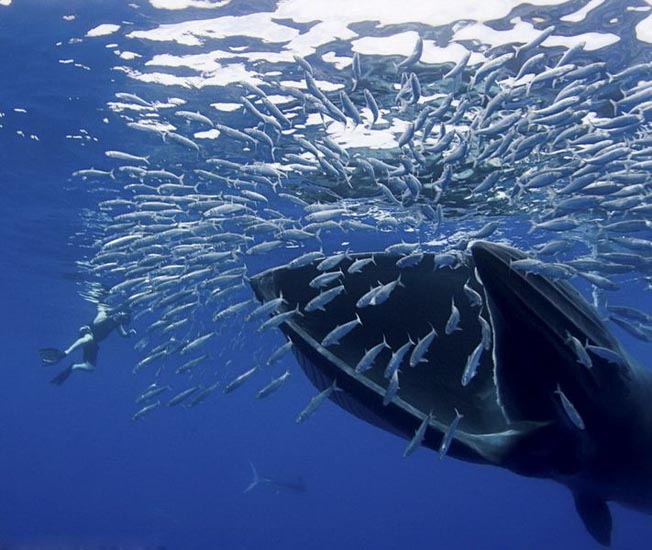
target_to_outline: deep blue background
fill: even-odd
[[[109,71],[114,58],[101,42],[87,41],[74,56],[80,64],[91,60],[92,72],[57,63],[68,55],[54,44],[82,34],[98,23],[121,20],[119,3],[30,1],[0,10],[0,75],[0,110],[5,112],[0,131],[0,244],[0,361],[0,543],[27,542],[38,548],[48,543],[114,545],[176,548],[450,548],[595,548],[576,515],[570,494],[550,482],[523,479],[494,468],[471,466],[421,450],[408,460],[400,458],[406,443],[358,421],[328,403],[305,425],[295,425],[294,418],[315,392],[298,372],[280,392],[262,403],[252,399],[256,389],[248,386],[229,396],[216,395],[198,408],[165,411],[139,423],[131,423],[135,397],[148,382],[130,372],[138,358],[128,342],[113,336],[103,345],[98,372],[88,377],[80,375],[60,389],[47,383],[52,373],[38,364],[38,347],[67,344],[94,314],[93,306],[79,298],[75,262],[86,254],[83,238],[70,239],[83,230],[82,210],[94,207],[95,197],[69,176],[73,170],[98,164],[110,143],[111,128],[97,126],[107,101],[120,86],[121,75]],[[652,536],[652,522],[646,517],[614,507],[614,548],[647,548]],[[242,494],[251,477],[247,460],[252,460],[263,475],[291,480],[303,477],[309,489],[305,495],[277,495],[265,488]],[[97,145],[64,138],[82,128],[102,139]],[[650,351],[626,341],[637,356],[647,358]],[[39,135],[40,142],[16,135],[16,131]],[[63,22],[62,14],[78,13],[76,22]],[[243,371],[252,359],[245,354],[239,359]],[[11,111],[15,107],[28,109],[26,114]]]

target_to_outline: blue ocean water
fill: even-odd
[[[78,169],[112,169],[104,151],[118,149],[152,157],[161,168],[190,172],[198,156],[126,127],[140,112],[116,106],[116,93],[124,92],[162,103],[184,99],[183,109],[205,113],[210,103],[239,104],[238,80],[279,71],[278,80],[299,80],[299,72],[284,76],[293,58],[276,61],[296,28],[301,35],[318,26],[305,1],[302,16],[287,20],[299,3],[233,2],[207,9],[211,2],[46,2],[30,0],[0,7],[3,82],[0,86],[0,164],[4,178],[0,212],[2,321],[3,396],[0,402],[2,497],[0,501],[0,548],[411,548],[596,548],[578,519],[568,490],[551,482],[521,478],[500,469],[444,459],[424,450],[403,460],[404,441],[361,422],[328,402],[304,425],[293,421],[315,392],[289,355],[277,372],[289,367],[295,373],[278,393],[262,401],[253,398],[269,375],[229,395],[216,394],[197,407],[158,411],[136,423],[130,419],[139,408],[133,402],[153,380],[131,369],[143,356],[132,344],[147,330],[147,316],[133,321],[138,334],[131,342],[114,335],[102,343],[97,372],[76,374],[61,389],[48,383],[53,373],[40,365],[37,350],[45,346],[65,347],[95,314],[96,306],[83,298],[99,280],[88,267],[111,221],[99,202],[129,196],[116,180],[73,177]],[[472,28],[473,19],[493,22],[460,42],[498,46],[505,38],[494,34],[532,21],[539,30],[554,23],[561,36],[583,35],[597,45],[585,57],[608,62],[611,72],[650,59],[650,47],[634,29],[650,15],[646,2],[573,2],[487,3],[488,18],[476,7],[430,24],[431,9],[406,4],[406,15],[378,25],[365,14],[336,17],[306,41],[318,54],[297,50],[322,72],[318,83],[350,81],[350,67],[338,68],[337,58],[351,58],[351,41],[413,34],[378,47],[377,54],[361,54],[383,104],[398,91],[385,81],[394,64],[409,54],[417,34],[430,37],[432,47],[444,49],[454,31]],[[278,334],[248,332],[235,322],[221,326],[210,360],[210,374],[224,383],[223,368],[236,375],[254,365],[261,347],[268,353],[282,341]],[[614,505],[614,548],[645,548],[652,533],[652,523],[643,515]],[[389,244],[387,233],[351,233],[323,236],[323,249],[377,250]],[[262,486],[244,494],[251,479],[250,461],[264,477],[305,483],[305,493],[293,494]],[[650,291],[626,278],[614,301],[650,311]],[[249,162],[259,152],[198,138],[209,155]],[[250,273],[289,261],[299,253],[295,248],[248,261]],[[434,238],[429,228],[404,225],[389,232],[392,241]],[[650,348],[619,329],[616,333],[631,354],[647,366]],[[505,230],[514,243],[527,242],[528,212],[521,212]],[[224,16],[214,35],[197,40],[181,31]],[[223,110],[211,110],[212,116],[235,128],[247,127],[242,110]],[[277,11],[272,23],[287,22],[286,29],[259,33],[253,15]],[[214,312],[208,306],[194,311],[192,323],[206,328]],[[445,221],[447,232],[473,225],[473,218],[451,216]],[[115,32],[89,37],[86,33],[104,23],[120,26]],[[383,2],[377,18],[402,6]],[[562,19],[584,8],[588,14],[578,21]],[[157,29],[163,37],[127,36]],[[272,205],[294,216],[297,206]],[[391,161],[392,149],[380,149],[379,157]],[[608,34],[620,38],[612,44],[600,43]],[[187,6],[183,9],[161,9],[163,4]],[[441,53],[431,48],[432,64]],[[119,56],[132,50],[141,57]]]

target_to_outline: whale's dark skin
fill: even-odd
[[[464,266],[434,269],[434,256],[427,254],[419,265],[402,270],[395,266],[399,256],[380,253],[359,273],[346,273],[353,260],[372,255],[359,254],[342,262],[344,292],[322,310],[303,314],[281,325],[305,373],[320,391],[336,381],[342,392],[334,392],[330,398],[354,415],[409,440],[428,412],[433,414],[422,445],[437,450],[456,410],[464,415],[449,450],[450,456],[472,462],[496,465],[525,476],[553,479],[567,486],[574,495],[576,508],[589,532],[603,545],[610,545],[612,525],[608,502],[613,501],[646,512],[652,511],[652,381],[650,375],[630,360],[595,311],[570,284],[511,269],[510,262],[527,256],[505,245],[475,242]],[[302,307],[319,293],[308,284],[319,273],[316,262],[298,269],[277,268],[253,277],[251,283],[261,302],[283,294],[286,310]],[[433,326],[439,335],[430,347],[424,362],[410,368],[407,355],[400,368],[400,388],[397,398],[384,407],[383,400],[388,382],[382,374],[392,353],[411,338],[415,342],[427,334]],[[483,352],[477,374],[465,388],[460,381],[469,354],[481,340],[480,308],[472,306],[462,287],[466,282],[483,296],[482,316],[492,324],[493,348]],[[580,363],[567,335],[586,343],[612,350],[623,358],[618,365],[591,353],[592,369]],[[404,286],[398,286],[384,304],[358,309],[355,302],[373,286],[399,278]],[[392,349],[383,351],[372,369],[360,375],[353,370],[365,351],[382,341],[383,335]],[[362,322],[336,346],[323,347],[320,343],[330,329],[354,319],[357,312]],[[562,406],[558,386],[578,411],[586,427],[579,430]],[[451,298],[460,310],[460,330],[445,336],[444,328],[451,312]]]

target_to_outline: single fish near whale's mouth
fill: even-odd
[[[251,278],[252,287],[262,304],[283,296],[283,306],[275,315],[286,315],[278,325],[287,337],[304,372],[320,392],[353,415],[410,441],[405,455],[421,445],[462,460],[497,465],[523,475],[555,479],[572,489],[579,514],[592,535],[602,544],[610,544],[611,518],[606,501],[614,500],[644,510],[652,505],[651,469],[644,457],[651,444],[644,435],[652,424],[643,406],[650,387],[647,377],[629,361],[594,309],[567,283],[513,268],[513,263],[526,258],[523,253],[503,245],[479,241],[470,246],[470,255],[440,268],[435,254],[423,254],[416,263],[401,261],[404,256],[388,253],[343,255],[329,268],[339,270],[332,280],[335,292],[310,282],[324,279],[319,260],[296,267],[292,265],[269,270]],[[362,269],[348,270],[365,259]],[[327,391],[336,385],[339,391]]]

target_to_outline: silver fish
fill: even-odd
[[[293,343],[291,340],[278,347],[272,354],[271,354],[267,360],[266,365],[269,366],[275,363],[291,350]]]
[[[262,323],[258,329],[258,332],[261,332],[270,328],[277,327],[281,324],[291,319],[295,315],[302,315],[299,310],[299,306],[297,305],[296,309],[277,314],[271,317],[263,323]]]
[[[177,405],[181,403],[192,394],[196,392],[199,388],[199,386],[194,386],[182,391],[173,397],[167,404],[168,407],[172,407]]]
[[[427,429],[432,419],[432,411],[427,415],[426,415],[417,429],[413,437],[410,441],[403,454],[403,458],[410,456],[422,443],[424,439]]]
[[[559,384],[554,392],[559,395],[562,406],[569,419],[579,430],[585,430],[585,425],[583,420],[576,408],[562,391]]]
[[[454,302],[454,297],[451,303],[451,313],[445,327],[445,335],[451,335],[454,331],[461,330],[459,327],[460,317],[460,313]]]
[[[408,339],[408,342],[401,346],[397,351],[393,352],[389,362],[388,363],[384,373],[385,378],[391,378],[395,372],[399,370],[401,364],[404,358],[407,354],[412,346],[414,346],[414,342],[410,339]]]
[[[441,459],[447,454],[455,435],[455,433],[464,415],[455,409],[456,416],[452,421],[445,433],[442,440],[439,450],[439,455]]]
[[[322,292],[308,302],[304,308],[305,311],[310,312],[319,310],[321,311],[325,311],[325,306],[327,305],[346,289],[343,285],[338,285],[338,286]]]
[[[339,345],[339,341],[353,330],[357,326],[363,324],[356,312],[356,318],[353,320],[337,326],[326,335],[320,344],[325,347],[335,345]]]
[[[266,397],[279,389],[284,382],[290,377],[290,371],[285,371],[283,374],[273,380],[267,385],[257,392],[256,399],[261,399]]]
[[[578,339],[568,332],[566,341],[573,350],[579,362],[586,367],[590,369],[593,365],[592,361],[587,351]]]
[[[175,372],[179,374],[189,371],[210,356],[206,353],[200,356],[193,359],[189,361],[177,368]]]
[[[400,388],[399,385],[399,374],[398,370],[395,370],[390,380],[383,399],[383,405],[385,406],[389,404],[396,396]]]
[[[244,384],[244,382],[250,378],[254,373],[258,371],[258,367],[254,367],[241,374],[234,379],[226,385],[224,389],[224,393],[230,393]]]
[[[471,287],[469,285],[469,281],[467,281],[463,287],[464,292],[468,299],[471,307],[482,307],[483,303],[483,300],[481,295]]]
[[[485,350],[489,350],[491,348],[493,335],[491,326],[487,320],[479,314],[478,319],[481,325],[481,338],[483,346]]]
[[[414,367],[421,362],[425,362],[424,357],[431,345],[434,340],[438,335],[438,334],[434,327],[433,328],[431,324],[431,331],[424,336],[423,338],[419,339],[416,345],[411,354],[409,362],[410,367]]]
[[[137,398],[136,403],[138,404],[149,400],[161,394],[170,389],[170,386],[160,386],[156,383],[153,383]]]
[[[193,350],[198,348],[210,339],[215,336],[215,333],[207,333],[207,334],[200,336],[184,345],[180,350],[180,354],[183,355]]]
[[[307,406],[300,412],[296,419],[296,423],[302,423],[314,414],[314,413],[325,400],[329,398],[334,391],[342,391],[337,385],[337,381],[335,379],[332,384],[311,399]]]
[[[380,353],[385,349],[391,349],[383,335],[383,341],[380,343],[374,346],[366,352],[356,365],[355,370],[358,373],[362,373],[368,370],[373,367],[374,362]]]
[[[142,418],[150,413],[156,409],[160,407],[161,403],[162,402],[158,401],[157,402],[147,405],[142,408],[135,413],[132,417],[132,421],[136,421]]]
[[[462,383],[462,386],[467,386],[470,382],[475,376],[478,368],[482,353],[484,350],[484,343],[481,341],[474,349],[468,357],[465,368],[463,372],[461,383]]]

